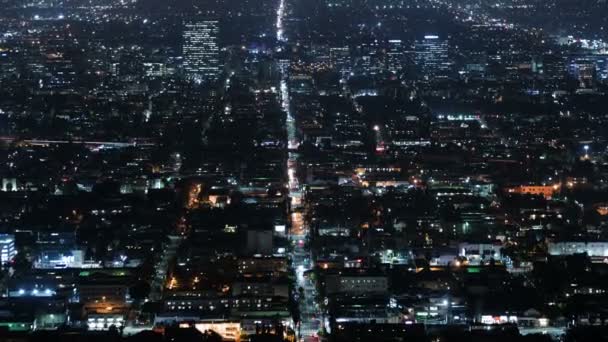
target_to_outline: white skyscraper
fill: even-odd
[[[185,23],[183,38],[184,71],[188,77],[203,83],[209,82],[217,80],[220,72],[219,49],[218,41],[219,31],[219,22],[216,20],[200,20],[198,21],[192,21]]]
[[[401,40],[394,39],[388,41],[388,48],[386,56],[386,63],[388,71],[395,74],[399,73],[403,68],[404,59],[403,44]]]
[[[449,48],[448,41],[435,35],[426,35],[424,39],[416,41],[415,48],[415,53],[416,63],[424,78],[430,79],[437,78],[444,78],[448,76],[451,68],[451,64],[449,58]]]
[[[338,72],[339,72],[342,78],[348,78],[352,70],[351,59],[350,51],[348,47],[334,47],[330,49],[330,62],[333,68]]]
[[[0,234],[0,263],[3,265],[8,263],[13,260],[17,253],[15,246],[15,239],[14,235],[10,234]]]

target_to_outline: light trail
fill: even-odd
[[[286,80],[282,80],[280,86],[281,96],[282,102],[281,100],[282,107],[287,116],[286,119],[286,124],[288,147],[289,150],[296,150],[299,146],[299,142],[297,136],[297,131],[295,119],[292,114],[290,107],[290,97],[288,87]]]
[[[283,25],[285,14],[285,1],[287,0],[280,0],[279,6],[277,10],[277,18],[276,25],[277,33],[276,31],[277,36],[277,40],[280,42],[286,42],[287,40],[284,33],[284,23]]]
[[[299,162],[299,155],[297,151],[300,144],[297,131],[297,122],[292,112],[289,89],[287,81],[287,69],[281,70],[283,75],[280,85],[280,94],[281,106],[286,115],[285,126],[287,135],[288,155],[286,162],[287,166],[288,195],[291,200],[290,217],[291,221],[290,232],[290,239],[292,246],[290,253],[294,270],[296,274],[296,287],[304,289],[303,298],[299,298],[299,304],[301,319],[300,326],[294,330],[298,331],[299,341],[318,340],[317,333],[321,326],[322,313],[318,305],[315,301],[316,290],[313,282],[305,276],[306,270],[312,269],[312,260],[310,251],[305,242],[309,233],[309,229],[305,221],[301,209],[303,201],[303,194],[297,173]],[[277,42],[282,43],[287,42],[284,29],[284,21],[286,13],[286,0],[280,0],[279,6],[277,10],[276,30]]]

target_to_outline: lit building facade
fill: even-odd
[[[404,56],[403,49],[403,44],[401,40],[388,40],[388,49],[386,58],[387,58],[386,64],[389,72],[396,74],[402,71],[403,67],[403,60]]]
[[[426,35],[424,39],[416,41],[415,46],[415,55],[416,63],[422,75],[426,79],[441,78],[445,78],[449,76],[451,65],[449,58],[449,45],[448,40],[443,39],[436,35]]]
[[[216,20],[202,20],[198,21],[192,21],[185,24],[183,35],[183,52],[184,60],[183,65],[184,71],[187,77],[202,83],[212,82],[218,79],[220,71],[219,41],[219,22]]]
[[[14,235],[10,234],[0,234],[0,261],[2,265],[9,263],[13,260],[17,253],[15,246],[15,240]]]

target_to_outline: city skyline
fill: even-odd
[[[0,313],[0,341],[106,341],[313,342],[608,341],[608,15],[606,0],[498,0],[490,2],[475,0],[0,0]]]

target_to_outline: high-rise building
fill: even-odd
[[[607,82],[608,80],[608,56],[607,54],[603,54],[601,55],[597,55],[595,64],[596,66],[596,73],[599,81]]]
[[[565,59],[562,55],[546,54],[542,58],[542,67],[541,72],[544,78],[549,80],[558,81],[563,80],[566,74],[566,64]]]
[[[187,22],[183,34],[183,40],[184,70],[188,77],[203,83],[214,81],[218,78],[220,71],[219,48],[218,40],[219,38],[219,22],[216,20],[200,20]]]
[[[597,71],[596,67],[595,60],[586,56],[578,56],[573,58],[568,65],[568,72],[572,78],[578,81],[581,88],[589,87],[593,86],[597,79]]]
[[[449,47],[448,40],[443,39],[436,35],[427,35],[421,40],[417,40],[415,44],[415,55],[416,63],[422,75],[426,79],[444,78],[448,77],[451,69],[451,65],[449,57]]]
[[[0,263],[3,265],[8,263],[13,260],[17,253],[15,246],[15,239],[14,235],[10,234],[0,234]]]
[[[354,66],[356,74],[371,75],[376,75],[386,70],[384,55],[381,51],[382,51],[383,46],[376,41],[365,42],[357,46],[356,49],[357,60]]]
[[[404,58],[404,54],[403,45],[401,40],[388,40],[388,47],[386,57],[386,63],[388,71],[392,73],[396,74],[402,71],[403,67]]]
[[[163,77],[167,76],[168,72],[167,67],[165,63],[155,62],[144,62],[143,65],[144,69],[144,73],[146,77]]]
[[[332,66],[335,70],[339,72],[342,78],[348,78],[352,70],[351,59],[350,51],[348,47],[334,47],[330,49],[330,62]]]

